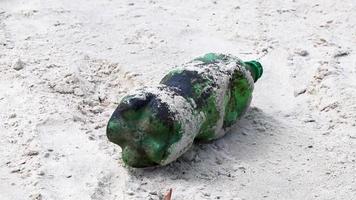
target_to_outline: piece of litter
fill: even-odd
[[[172,188],[170,188],[167,194],[164,196],[164,200],[171,200],[172,192]]]

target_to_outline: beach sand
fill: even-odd
[[[108,199],[126,200],[131,199],[158,200],[172,187],[172,200],[195,199],[254,199],[356,199],[356,2],[352,0],[279,0],[271,1],[255,0],[213,1],[183,0],[160,1],[154,0],[121,1],[103,0],[0,0],[0,199],[5,200],[31,199],[36,200],[91,199],[95,200]],[[122,164],[120,147],[107,141],[105,130],[107,121],[122,97],[131,89],[145,85],[155,85],[170,70],[176,66],[209,52],[230,53],[244,60],[258,59],[264,66],[264,75],[255,85],[254,97],[247,113],[226,136],[210,143],[198,143],[178,160],[166,166],[147,169],[132,169]]]

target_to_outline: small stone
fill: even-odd
[[[25,65],[25,63],[19,59],[17,59],[13,64],[13,66],[12,64],[13,69],[18,70],[16,71],[23,69]]]
[[[334,58],[346,56],[350,54],[350,52],[346,51],[339,51],[341,52],[337,52],[334,56]]]
[[[305,123],[316,122],[316,120],[314,119],[307,119],[303,120]]]
[[[42,195],[40,194],[35,194],[30,196],[32,200],[42,200]]]
[[[157,192],[156,191],[152,191],[148,193],[151,195],[157,195]]]
[[[17,173],[21,172],[21,169],[17,168],[19,169],[10,170],[12,171],[9,173]]]
[[[73,176],[71,175],[67,175],[66,178],[71,178]]]
[[[52,25],[56,26],[60,26],[65,24],[63,23],[62,23],[58,21]]]
[[[37,174],[40,176],[44,176],[45,174],[46,173],[42,171]]]
[[[330,132],[325,132],[323,133],[321,134],[323,135],[330,135]]]
[[[304,57],[309,55],[309,54],[306,50],[303,50],[295,52],[297,55],[302,56]]]
[[[18,173],[22,170],[18,169],[15,169],[10,172],[11,173]]]
[[[39,155],[39,152],[37,151],[31,150],[33,151],[30,151],[25,155],[30,156],[35,156]]]
[[[309,145],[308,148],[313,148],[313,145]]]
[[[263,48],[261,51],[264,53],[268,53],[268,48]]]
[[[203,193],[204,196],[209,197],[210,197],[210,193]]]
[[[15,118],[17,116],[16,113],[14,113],[10,115],[9,118],[12,119],[10,118]]]

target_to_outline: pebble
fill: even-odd
[[[304,57],[309,55],[309,54],[306,50],[303,50],[295,52],[297,55],[302,56]]]
[[[31,150],[33,151],[30,151],[25,155],[30,156],[34,156],[39,155],[39,152],[37,151]]]
[[[13,63],[13,66],[12,64],[13,69],[18,70],[16,71],[23,69],[25,65],[25,64],[22,60],[18,59]]]
[[[43,199],[41,194],[35,194],[30,196],[33,197],[30,199],[35,200],[42,200]]]
[[[44,176],[45,174],[46,173],[42,171],[37,174],[40,176]]]
[[[350,52],[346,51],[339,51],[341,52],[337,52],[334,56],[334,58],[346,56],[350,54]]]
[[[20,169],[15,169],[10,172],[11,173],[17,173],[21,171]]]
[[[9,118],[12,119],[10,118],[15,118],[17,116],[16,113],[14,113],[10,115]]]
[[[312,122],[316,122],[316,120],[314,119],[304,119],[303,122],[307,123]]]
[[[209,197],[210,197],[210,193],[203,193],[204,196]]]

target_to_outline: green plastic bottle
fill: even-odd
[[[229,129],[245,112],[251,101],[254,84],[262,75],[263,69],[260,63],[256,61],[244,62],[231,55],[210,53],[195,59],[168,73],[156,87],[145,87],[132,91],[123,98],[107,124],[107,136],[109,140],[122,148],[122,159],[128,165],[134,167],[146,167],[158,165],[165,165],[175,160],[191,147],[194,140],[209,141],[223,136]]]

